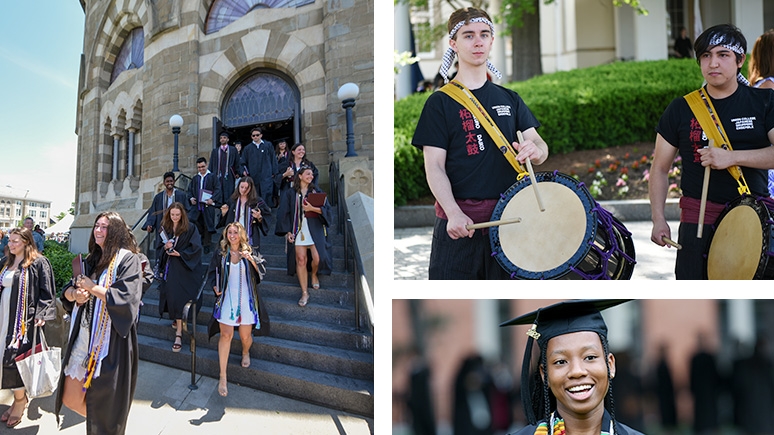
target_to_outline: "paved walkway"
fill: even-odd
[[[217,393],[217,379],[199,376],[197,380],[198,390],[189,390],[191,374],[180,370],[140,360],[136,392],[128,420],[126,433],[130,435],[165,434],[205,434],[238,433],[271,434],[359,434],[373,434],[374,420],[278,396],[229,383],[229,396],[224,398]],[[13,431],[22,434],[86,434],[85,419],[63,407],[60,432],[54,414],[54,396],[31,401],[22,421]],[[0,395],[0,412],[4,412],[12,400],[11,390],[1,390]],[[12,431],[0,423],[0,431]]]
[[[394,228],[394,280],[427,280],[427,272],[432,236],[432,227],[423,227],[419,228]],[[674,267],[676,251],[674,248],[659,247],[650,241],[651,221],[626,221],[625,225],[632,234],[637,264],[634,268],[632,279],[666,280],[674,279]],[[675,221],[669,221],[672,234],[676,236],[679,223]]]

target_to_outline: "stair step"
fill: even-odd
[[[229,357],[228,381],[275,394],[373,418],[373,382],[323,372],[306,368],[288,365],[260,359],[253,360],[249,368],[241,368],[239,355]],[[190,347],[186,344],[180,352],[174,353],[166,349],[171,348],[171,341],[143,335],[139,335],[138,340],[141,359],[184,370],[190,370],[192,365]],[[196,373],[216,378],[219,378],[219,370],[217,350],[196,346]]]

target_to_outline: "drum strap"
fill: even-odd
[[[529,174],[528,171],[520,164],[516,158],[517,153],[510,142],[504,137],[502,133],[481,104],[468,88],[464,85],[456,80],[451,81],[439,89],[459,103],[477,118],[482,120],[481,124],[489,134],[497,146],[508,161],[518,173],[518,180]]]
[[[714,146],[731,151],[733,150],[723,127],[716,115],[714,107],[704,88],[703,87],[684,96],[684,97],[707,137],[713,139]],[[740,166],[732,166],[727,169],[738,183],[738,190],[741,195],[745,194],[750,195],[751,193],[741,170]]]

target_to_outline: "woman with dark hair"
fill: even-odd
[[[751,85],[756,88],[774,89],[774,29],[770,29],[757,38],[753,46],[750,58],[748,62],[749,80]],[[774,196],[774,170],[768,168],[767,181],[767,186],[770,194]]]
[[[268,218],[271,214],[271,210],[264,200],[258,195],[252,177],[246,176],[240,179],[236,189],[227,203],[221,206],[221,216],[218,228],[225,226],[227,223],[238,222],[246,229],[248,241],[253,250],[260,252],[260,243],[261,233],[267,236],[269,229],[268,222]]]
[[[287,250],[288,257],[288,275],[297,274],[302,291],[302,296],[298,302],[299,306],[303,307],[307,304],[309,297],[307,289],[308,272],[307,265],[311,262],[311,281],[313,289],[320,289],[318,274],[331,275],[332,264],[329,241],[327,237],[327,230],[332,220],[332,211],[326,197],[320,206],[315,206],[309,200],[309,195],[313,193],[323,193],[313,182],[313,168],[303,167],[297,171],[293,183],[293,188],[288,190],[283,194],[280,202],[275,234],[286,238],[286,242],[295,248]]]
[[[0,335],[3,339],[0,348],[0,360],[3,364],[0,376],[2,389],[13,389],[14,402],[0,418],[9,427],[14,427],[20,423],[28,401],[23,383],[14,361],[15,357],[31,349],[33,341],[33,332],[57,316],[54,303],[55,285],[53,271],[48,259],[38,252],[32,234],[28,228],[12,228],[8,233],[8,256],[0,261]]]
[[[165,210],[156,244],[156,255],[159,260],[159,270],[162,280],[160,287],[159,306],[159,316],[168,311],[171,319],[175,321],[176,336],[172,348],[173,352],[179,352],[182,347],[182,315],[185,304],[196,297],[202,281],[202,246],[197,228],[189,222],[186,211],[181,203],[175,202]]]
[[[89,253],[84,262],[82,270],[63,290],[61,299],[66,310],[72,313],[70,335],[62,363],[63,372],[57,391],[55,411],[58,421],[62,404],[86,418],[86,433],[101,433],[122,434],[126,432],[126,424],[135,389],[138,366],[137,320],[139,312],[143,281],[141,262],[136,254],[138,249],[125,222],[118,213],[110,211],[98,214],[88,245]]]
[[[600,311],[621,304],[626,300],[577,300],[558,303],[504,322],[501,326],[532,324],[524,356],[522,368],[522,400],[529,425],[519,431],[518,435],[570,433],[588,433],[618,435],[634,435],[638,432],[616,421],[612,387],[612,381],[616,373],[615,359],[608,346],[606,325]],[[539,345],[539,357],[536,368],[531,367],[533,340]]]
[[[306,158],[305,146],[301,143],[297,143],[291,147],[288,157],[283,164],[278,165],[278,173],[275,179],[275,184],[278,188],[280,200],[285,192],[293,186],[293,181],[296,174],[301,167],[310,167],[313,173],[313,184],[317,185],[319,175],[318,170],[314,164]]]
[[[269,334],[269,318],[259,291],[259,285],[266,272],[265,262],[260,253],[252,249],[248,242],[246,230],[239,222],[232,222],[225,227],[220,244],[220,250],[215,253],[209,265],[207,282],[213,289],[217,298],[213,313],[213,319],[208,326],[209,338],[220,332],[218,347],[220,373],[218,391],[221,396],[227,396],[227,367],[234,330],[237,327],[242,347],[241,367],[250,367],[250,358],[249,351],[252,344],[252,331],[256,329],[256,335],[264,336]]]

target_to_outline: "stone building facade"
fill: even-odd
[[[72,228],[72,251],[84,252],[96,214],[108,210],[118,211],[130,226],[139,220],[161,187],[162,173],[173,169],[174,137],[168,122],[171,116],[178,113],[185,120],[178,141],[178,169],[185,175],[194,176],[196,159],[201,156],[208,158],[223,128],[247,145],[251,127],[264,127],[264,139],[288,138],[288,144],[303,142],[309,159],[320,169],[320,184],[325,188],[329,183],[328,168],[335,161],[357,181],[358,189],[373,197],[373,63],[374,0],[139,0],[79,0],[85,12],[84,42],[77,104],[78,166],[76,177],[76,218]],[[346,114],[336,94],[340,86],[351,81],[361,88],[353,113],[356,157],[346,157]]]

